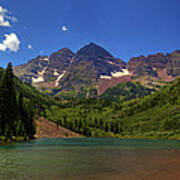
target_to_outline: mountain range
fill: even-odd
[[[46,94],[52,94],[58,96],[66,94],[70,96],[74,96],[81,92],[86,91],[86,95],[87,97],[91,96],[91,91],[98,95],[102,95],[106,90],[115,86],[123,82],[139,82],[147,88],[156,89],[168,82],[173,80],[180,75],[180,50],[165,54],[159,53],[147,56],[132,57],[127,63],[119,58],[115,57],[103,48],[93,43],[90,43],[79,50],[75,53],[67,48],[60,49],[59,51],[53,53],[49,56],[38,56],[23,64],[14,67],[14,73],[22,80],[36,87]]]

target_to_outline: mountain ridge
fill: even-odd
[[[108,89],[122,82],[127,82],[131,81],[134,82],[141,81],[145,87],[156,88],[157,84],[161,86],[163,81],[171,81],[180,75],[180,71],[178,71],[180,68],[180,50],[177,50],[171,53],[167,53],[166,55],[162,53],[158,53],[151,55],[146,56],[132,57],[127,63],[117,57],[115,57],[111,54],[105,49],[99,46],[94,43],[89,43],[91,44],[86,45],[79,50],[75,53],[68,48],[63,48],[53,53],[49,56],[38,56],[29,61],[25,64],[14,67],[14,73],[22,80],[34,86],[47,93],[50,93],[58,96],[62,92],[72,91],[79,92],[81,88],[89,89],[97,89],[99,96]]]

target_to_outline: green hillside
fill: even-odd
[[[115,101],[119,101],[120,102],[129,100],[141,97],[148,95],[155,91],[154,90],[146,88],[143,86],[138,82],[134,83],[132,82],[129,82],[125,83],[121,83],[114,87],[110,88],[101,95],[100,98],[103,99]]]
[[[20,78],[15,77],[14,81],[15,81],[16,90],[17,92],[21,90],[22,90],[23,94],[24,97],[32,101],[36,109],[36,113],[38,113],[38,114],[46,108],[54,104],[57,104],[56,100],[52,97],[47,95],[41,94],[37,89],[33,87],[28,84],[27,84],[19,79]]]
[[[117,116],[123,124],[122,132],[123,130],[125,134],[132,136],[141,136],[150,137],[152,136],[160,138],[176,138],[180,137],[180,79],[178,79],[161,89],[161,90],[154,94],[143,98],[124,103],[122,107],[120,107],[116,114],[116,118]]]
[[[151,95],[140,98],[122,103],[91,99],[88,100],[75,102],[75,101],[64,104],[62,104],[60,109],[58,106],[51,106],[51,108],[46,110],[45,116],[56,123],[68,128],[74,131],[85,135],[94,137],[101,136],[121,137],[152,138],[180,138],[180,83],[180,79],[178,79],[164,87],[159,91]]]

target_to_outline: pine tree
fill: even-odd
[[[0,108],[0,136],[5,136],[7,140],[8,139],[14,139],[15,135],[16,137],[21,136],[25,138],[28,136],[31,138],[35,133],[35,128],[33,119],[34,115],[34,106],[31,101],[24,102],[23,95],[21,87],[18,89],[20,92],[18,97],[17,95],[17,87],[15,84],[15,79],[14,77],[11,63],[9,63],[7,67],[2,76],[0,83],[0,103],[1,101]],[[18,100],[17,102],[17,96]]]
[[[2,102],[2,107],[1,112],[3,112],[3,117],[2,117],[4,122],[1,124],[3,124],[2,128],[5,130],[6,128],[6,132],[2,132],[8,137],[11,137],[14,133],[15,135],[15,127],[16,117],[17,105],[15,88],[14,81],[14,77],[11,63],[8,63],[7,67],[4,73],[3,74],[1,81],[1,87],[3,90],[3,92],[2,97],[3,95]],[[9,127],[7,130],[7,126]],[[6,125],[7,124],[9,125]]]

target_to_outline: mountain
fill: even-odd
[[[103,94],[108,88],[111,88],[123,82],[141,82],[143,86],[153,89],[159,89],[159,87],[164,85],[168,82],[173,80],[180,75],[180,52],[178,50],[166,55],[159,53],[145,57],[145,56],[134,57],[130,59],[128,63],[126,63],[122,60],[112,55],[105,49],[91,42],[90,44],[86,45],[75,53],[66,47],[48,56],[39,56],[31,60],[27,63],[14,67],[14,73],[22,80],[38,88],[45,93],[65,97],[73,97],[77,96],[79,92],[85,93],[85,97],[89,97],[90,92],[95,92],[99,96]]]
[[[135,58],[131,58],[127,66],[130,71],[134,73],[133,74],[138,76],[147,75],[156,77],[158,76],[157,71],[160,71],[167,67],[168,59],[165,55],[158,53],[155,55],[150,55],[146,57],[142,56]]]
[[[41,72],[42,72],[45,67],[47,67],[48,63],[48,57],[46,56],[36,56],[38,57],[34,58],[31,60],[26,64],[24,64],[17,66],[14,67],[14,72],[19,78],[20,76],[20,79],[30,84],[32,83],[32,84],[36,81],[38,82],[36,79],[40,78],[39,79],[39,82],[43,79],[39,74]]]
[[[15,66],[14,69],[14,73],[22,80],[32,85],[41,89],[42,88],[53,88],[57,87],[61,78],[68,68],[71,62],[71,60],[74,55],[74,53],[67,48],[63,48],[57,52],[53,53],[48,57],[49,56],[39,56],[31,60],[26,64],[23,64],[19,66]]]
[[[74,90],[72,89],[79,90],[81,86],[82,87],[88,88],[89,87],[96,87],[98,88],[100,80],[103,79],[111,79],[111,76],[116,76],[118,72],[119,73],[123,73],[122,67],[126,64],[122,61],[113,57],[109,52],[93,43],[89,43],[91,44],[87,45],[78,51],[74,57],[72,58],[72,62],[67,73],[60,83],[60,87],[64,90]]]
[[[26,64],[24,64],[14,67],[14,73],[22,80],[42,90],[47,93],[54,94],[62,93],[72,91],[76,93],[82,88],[88,89],[88,91],[95,88],[100,94],[106,90],[106,82],[114,78],[128,74],[128,70],[125,70],[126,66],[125,62],[118,58],[113,57],[110,53],[103,48],[93,43],[91,43],[81,48],[76,54],[67,48],[62,49],[57,52],[53,53],[49,56],[39,56],[31,60]]]
[[[134,57],[130,59],[127,65],[127,69],[132,73],[132,79],[135,79],[143,81],[145,85],[148,85],[153,86],[153,84],[157,84],[162,85],[157,81],[164,81],[168,82],[173,80],[180,75],[180,70],[179,72],[180,66],[180,51],[177,50],[170,54],[168,53],[165,55],[161,53],[158,53],[154,55],[150,55],[146,57],[144,56]]]

